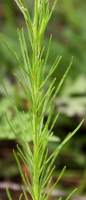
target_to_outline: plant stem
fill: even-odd
[[[38,200],[40,199],[39,182],[39,168],[38,170],[39,161],[39,159],[38,161],[39,155],[38,158],[37,159],[37,154],[39,146],[39,131],[38,133],[40,125],[39,118],[38,114],[37,109],[39,102],[40,88],[39,90],[38,77],[37,75],[38,71],[39,66],[40,68],[39,61],[39,56],[41,52],[40,51],[40,46],[38,38],[38,16],[39,18],[38,13],[38,6],[39,0],[35,0],[35,4],[34,8],[35,6],[34,13],[34,30],[33,39],[34,43],[33,58],[33,80],[32,85],[34,86],[33,91],[34,96],[33,103],[32,108],[33,106],[33,123],[34,139],[34,152],[33,156],[34,162],[34,168],[33,172],[34,170],[33,181],[33,186],[34,200]]]

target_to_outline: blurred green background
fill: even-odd
[[[46,72],[57,55],[62,55],[62,59],[57,70],[54,75],[57,79],[56,84],[58,84],[62,76],[66,70],[73,56],[73,63],[70,71],[60,92],[57,97],[55,101],[55,115],[59,110],[61,113],[60,117],[54,128],[55,134],[56,135],[63,139],[67,133],[75,128],[82,118],[86,118],[86,0],[62,0],[58,2],[55,11],[49,24],[46,33],[46,38],[45,43],[46,49],[49,39],[49,37],[52,33],[52,40],[49,59],[46,68]],[[29,108],[29,103],[25,98],[20,87],[17,85],[17,81],[14,74],[16,73],[19,74],[18,64],[13,53],[15,51],[22,61],[20,51],[18,37],[17,32],[17,28],[24,26],[24,21],[21,14],[15,4],[13,0],[0,0],[0,145],[0,172],[0,180],[8,180],[12,177],[18,177],[18,172],[14,163],[12,155],[12,149],[15,145],[16,142],[14,137],[9,128],[4,117],[2,117],[2,113],[7,112],[11,119],[15,113],[14,108],[16,104],[20,111],[24,110],[27,112]],[[86,194],[86,119],[82,127],[68,145],[64,148],[56,162],[56,172],[54,176],[56,177],[60,169],[66,164],[67,166],[67,170],[59,187],[60,189],[69,191],[75,187],[79,187],[78,194],[76,195],[82,195]],[[26,3],[32,14],[33,1],[26,0]],[[50,146],[51,151],[57,144],[55,143],[51,143]],[[17,123],[17,119],[15,115],[15,124]],[[13,49],[13,52],[10,50]],[[52,6],[52,0],[51,1]],[[28,47],[29,50],[29,44]]]

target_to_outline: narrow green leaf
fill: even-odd
[[[67,68],[67,69],[64,74],[62,78],[61,77],[61,81],[60,81],[58,86],[53,96],[53,100],[59,92],[66,78],[71,67],[73,62],[73,56],[71,60],[71,61],[68,67]]]
[[[8,188],[6,188],[6,192],[7,194],[8,200],[13,200],[10,193]]]
[[[69,200],[74,194],[78,189],[76,187],[68,196],[65,200]]]
[[[62,56],[58,57],[60,58],[57,57],[54,63],[50,69],[49,73],[48,74],[41,86],[41,88],[45,85],[48,80],[54,72],[57,67],[57,65],[58,67],[61,60]]]
[[[49,190],[49,197],[50,195],[53,191],[53,190],[59,182],[63,176],[66,169],[66,166],[64,166],[60,173],[60,174],[57,180],[52,186]]]

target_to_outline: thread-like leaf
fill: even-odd
[[[6,192],[7,194],[8,200],[12,200],[12,198],[8,188],[6,188]]]
[[[71,198],[78,189],[76,187],[68,196],[65,200],[70,200]]]

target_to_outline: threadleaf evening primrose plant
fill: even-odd
[[[13,152],[18,165],[21,176],[26,188],[30,195],[33,200],[47,200],[56,185],[59,181],[65,170],[65,166],[59,176],[56,182],[53,186],[51,183],[52,175],[55,168],[54,163],[55,160],[63,146],[65,145],[81,126],[82,122],[79,125],[73,132],[68,134],[66,138],[58,145],[54,152],[50,155],[48,151],[48,144],[51,136],[52,141],[53,139],[53,133],[52,131],[58,117],[58,113],[53,122],[50,128],[50,122],[52,117],[53,111],[51,108],[52,103],[54,99],[58,93],[71,66],[72,60],[70,64],[60,82],[57,88],[55,88],[55,83],[56,79],[55,77],[47,88],[47,82],[54,72],[58,65],[61,59],[61,56],[57,57],[53,64],[50,68],[47,75],[45,74],[49,52],[51,42],[51,38],[50,36],[49,44],[47,48],[46,56],[44,57],[45,53],[44,38],[45,32],[49,21],[51,17],[57,1],[55,0],[51,8],[49,4],[49,0],[34,0],[33,16],[31,18],[29,11],[25,5],[25,1],[21,0],[15,0],[17,5],[23,14],[27,29],[27,43],[25,36],[23,28],[18,31],[20,46],[22,58],[22,65],[19,59],[15,52],[15,56],[18,61],[20,68],[19,68],[24,80],[23,82],[19,79],[21,85],[24,90],[25,95],[29,102],[30,106],[27,119],[30,124],[30,131],[28,128],[28,134],[31,134],[32,145],[29,145],[25,140],[19,140],[21,148],[18,145],[18,153]],[[22,172],[20,163],[19,158],[22,159],[28,170],[28,176]],[[24,191],[22,196],[18,199],[22,199],[28,200],[28,194]],[[47,110],[48,114],[47,122],[44,123],[44,117]],[[16,131],[13,127],[11,123],[8,121],[12,129],[16,136]],[[11,199],[9,191],[7,189],[8,198]],[[30,45],[30,52],[28,52],[28,42]],[[21,123],[24,123],[22,119],[20,115]],[[66,199],[70,199],[70,198],[72,194],[70,196]]]

